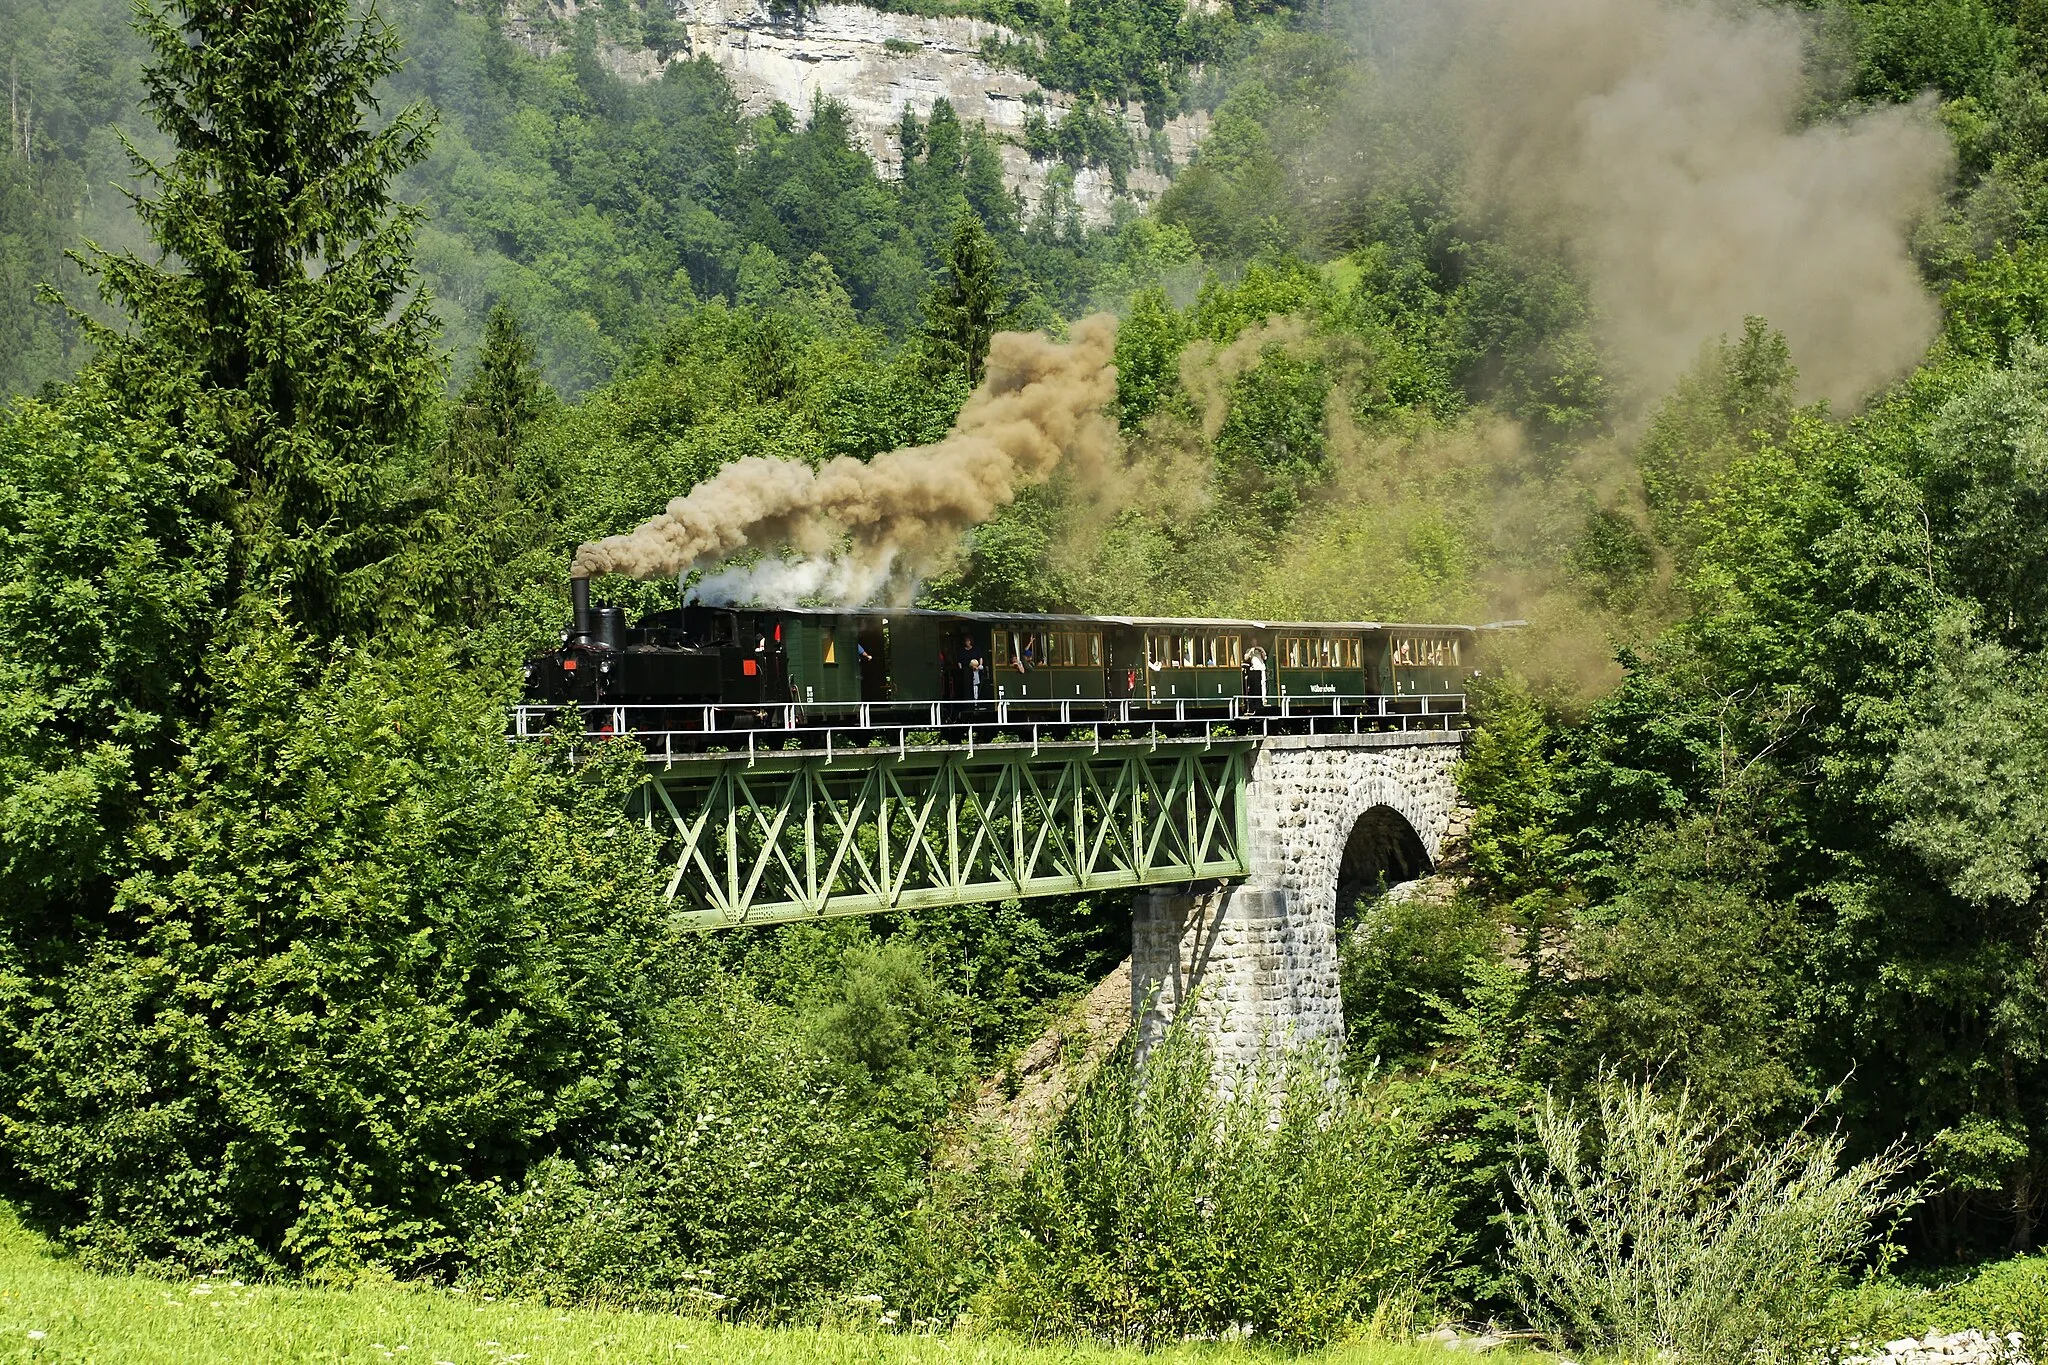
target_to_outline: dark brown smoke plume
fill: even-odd
[[[1116,395],[1115,318],[1101,314],[1076,323],[1066,344],[1035,333],[1000,333],[993,339],[984,379],[945,438],[934,444],[891,451],[867,461],[841,456],[816,469],[798,462],[749,456],[725,467],[634,531],[582,545],[574,561],[573,574],[619,573],[640,578],[668,577],[720,564],[743,550],[795,551],[797,559],[773,558],[711,574],[698,588],[705,600],[785,601],[822,596],[844,603],[864,602],[892,588],[902,591],[951,554],[963,532],[997,513],[1021,488],[1046,481],[1064,458],[1099,467],[1114,447],[1115,427],[1102,410]]]

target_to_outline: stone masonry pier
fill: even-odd
[[[1430,872],[1452,829],[1458,803],[1453,774],[1464,736],[1456,731],[1273,737],[1263,743],[1252,765],[1247,795],[1251,875],[1244,883],[1144,889],[1137,896],[1133,938],[1132,999],[1140,1056],[1189,1001],[1225,1076],[1252,1064],[1265,1049],[1317,1045],[1340,1050],[1343,1038],[1337,932],[1339,911],[1375,889]]]

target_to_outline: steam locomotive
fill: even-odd
[[[1476,628],[1456,625],[1277,622],[863,609],[758,608],[694,605],[644,614],[634,622],[618,604],[592,604],[588,578],[574,578],[572,623],[557,648],[534,655],[525,666],[529,702],[627,708],[657,706],[765,707],[795,704],[818,723],[831,724],[869,702],[1006,703],[1006,711],[1081,716],[1092,703],[1129,703],[1129,709],[1181,714],[1231,708],[1311,710],[1320,699],[1369,697],[1422,699],[1461,693],[1473,675]]]

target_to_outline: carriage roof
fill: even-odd
[[[1032,622],[1051,629],[1111,625],[1148,629],[1350,631],[1366,632],[1395,630],[1475,633],[1521,623],[1491,623],[1481,626],[1454,623],[1265,621],[1247,618],[1183,618],[1003,612],[954,611],[925,608],[889,608],[765,607],[692,603],[710,609],[782,615],[839,618],[853,617],[914,618],[996,624]]]

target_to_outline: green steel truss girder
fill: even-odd
[[[654,771],[635,799],[636,813],[664,842],[671,868],[666,893],[684,924],[714,928],[1248,875],[1245,788],[1254,741],[1185,744],[958,748],[824,755],[815,752],[709,758]]]

